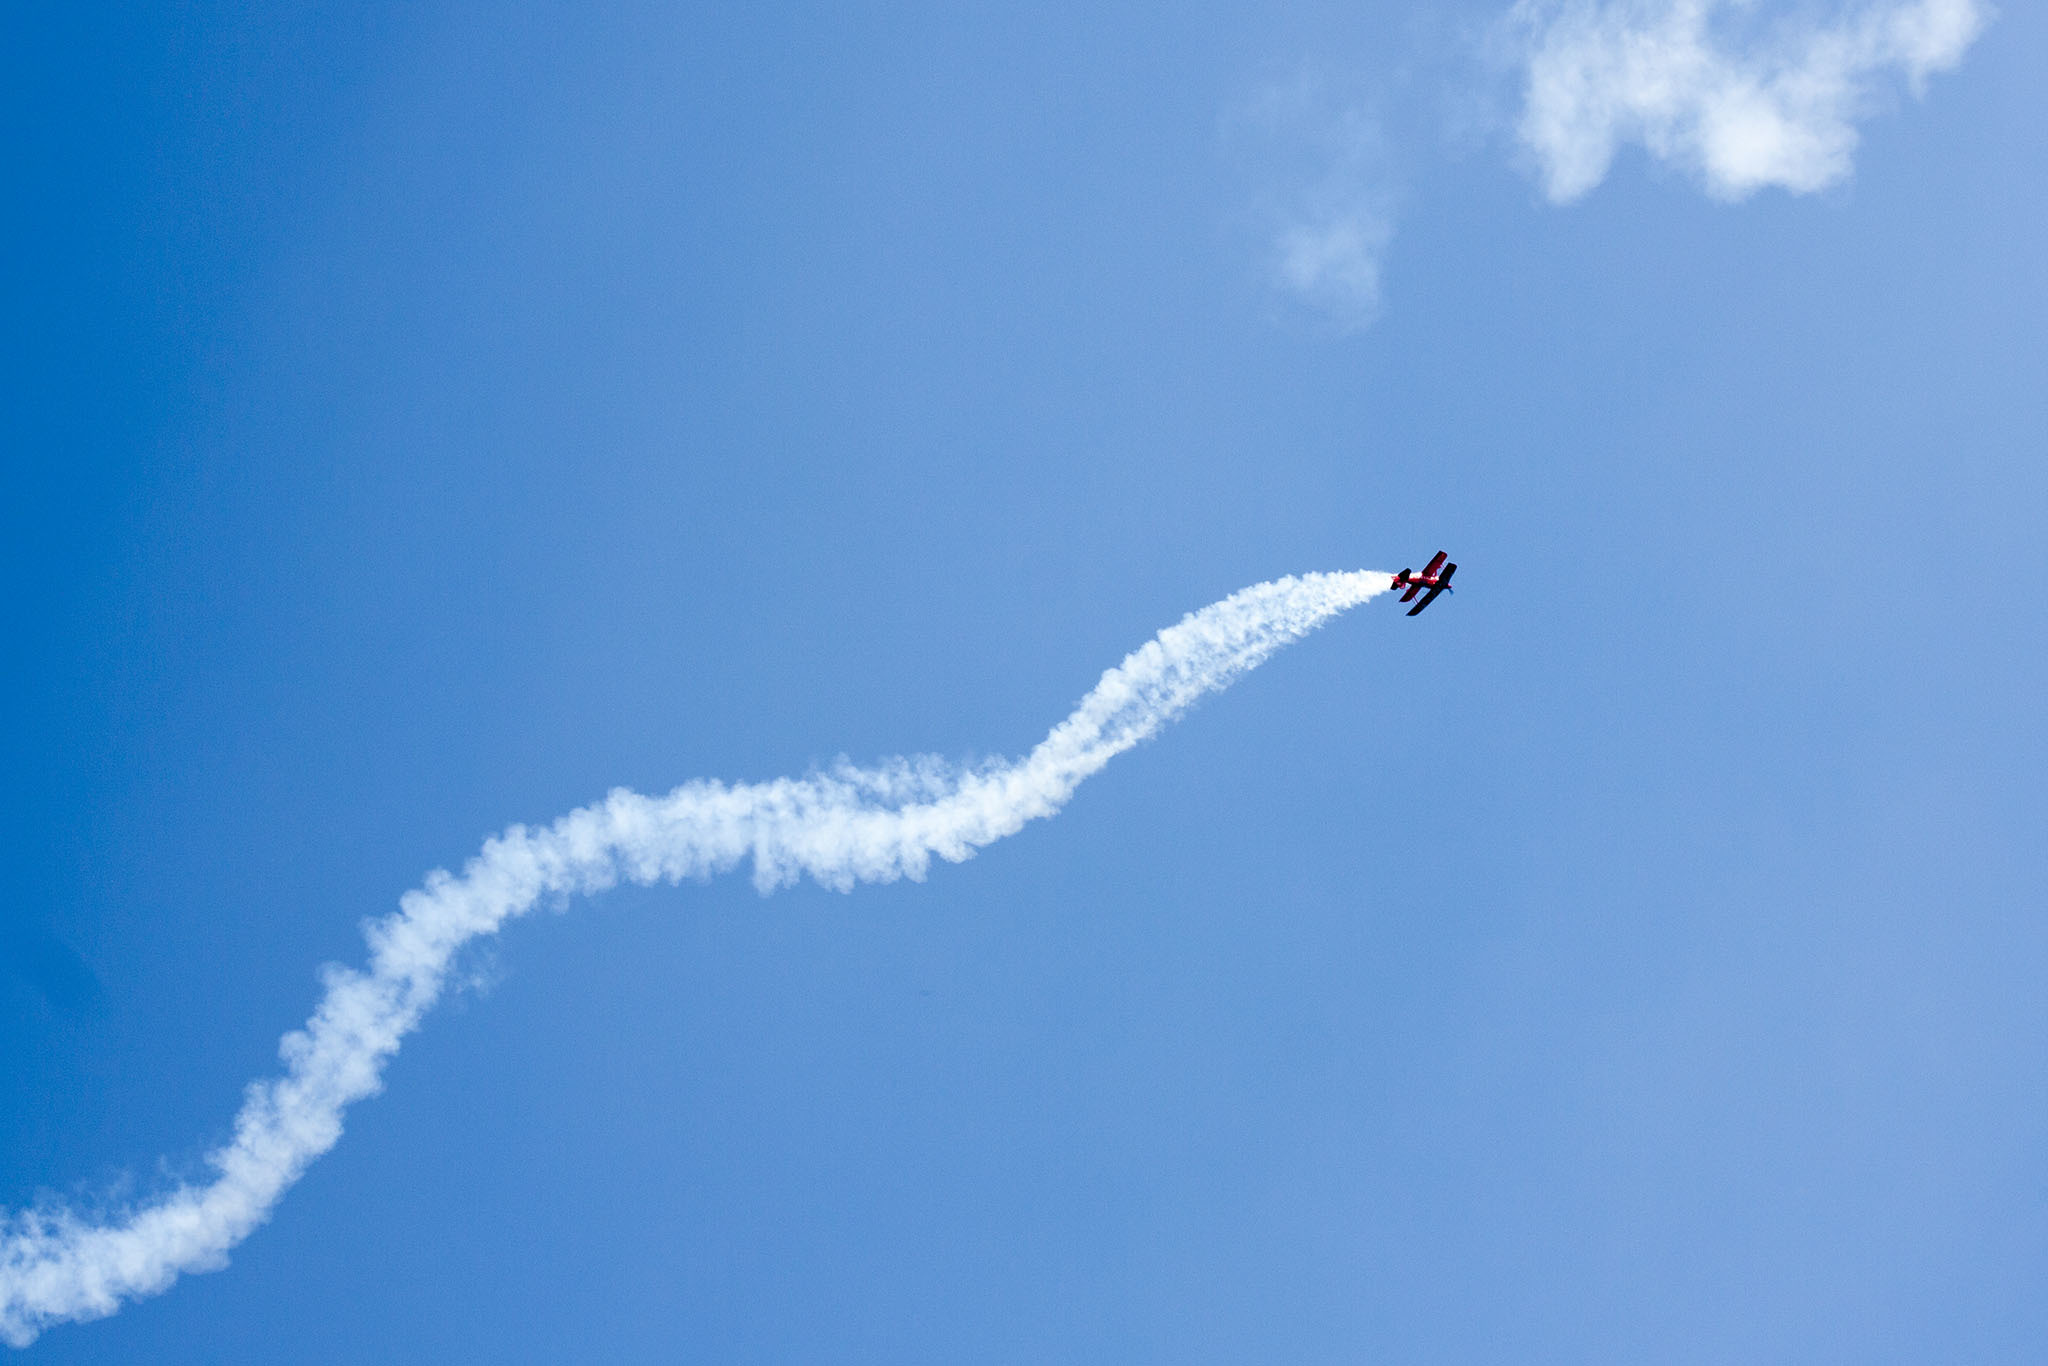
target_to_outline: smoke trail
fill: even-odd
[[[1060,808],[1083,780],[1175,718],[1203,694],[1223,688],[1278,649],[1387,588],[1384,574],[1354,572],[1290,577],[1254,586],[1183,618],[1115,666],[1022,762],[961,767],[927,756],[758,784],[688,783],[659,798],[620,789],[538,831],[517,825],[488,841],[457,877],[437,869],[388,916],[366,924],[368,968],[325,967],[322,996],[306,1026],[280,1040],[283,1075],[249,1085],[229,1144],[207,1155],[212,1181],[181,1188],[101,1224],[56,1207],[0,1215],[0,1339],[21,1348],[52,1323],[109,1316],[123,1300],[161,1292],[181,1273],[219,1268],[312,1162],[336,1144],[347,1106],[380,1090],[382,1068],[441,993],[455,952],[547,898],[728,871],[751,855],[756,885],[765,893],[808,875],[831,889],[924,876],[934,855],[954,862]]]

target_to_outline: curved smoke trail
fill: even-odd
[[[280,1040],[283,1075],[249,1085],[229,1143],[206,1157],[212,1180],[186,1186],[99,1224],[57,1207],[0,1215],[0,1338],[19,1348],[55,1322],[109,1316],[126,1299],[162,1292],[182,1273],[219,1268],[312,1162],[336,1144],[348,1106],[379,1091],[383,1067],[441,994],[456,951],[550,897],[731,870],[751,855],[755,882],[764,893],[808,875],[831,889],[924,876],[934,855],[954,862],[1060,808],[1083,780],[1276,650],[1387,588],[1384,574],[1352,572],[1289,577],[1248,588],[1182,619],[1126,658],[1023,761],[963,767],[926,757],[756,784],[693,781],[657,798],[621,789],[538,830],[516,825],[487,842],[457,877],[438,870],[401,898],[399,911],[367,924],[368,968],[326,967],[322,997],[305,1027]]]

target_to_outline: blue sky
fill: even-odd
[[[1352,6],[663,8],[163,6],[11,18],[11,496],[5,503],[9,907],[0,916],[0,1205],[116,1209],[193,1177],[319,993],[318,965],[364,960],[359,924],[514,821],[545,822],[616,787],[773,778],[848,757],[1021,755],[1124,653],[1187,611],[1284,573],[1460,560],[1460,593],[1413,622],[1367,603],[1092,778],[1063,812],[917,884],[756,894],[745,875],[573,901],[483,945],[345,1132],[229,1263],[28,1349],[55,1361],[2025,1361],[2037,1353],[2048,1242],[2042,735],[2048,215],[2047,20],[2013,5],[1921,85],[1890,21],[1959,9],[1892,2],[1719,9],[1689,48],[1681,7]],[[1786,72],[1809,76],[1793,139],[1732,138],[1703,111]],[[1638,92],[1603,123],[1532,97],[1531,74],[1563,70]],[[1596,185],[1565,178],[1607,128],[1618,152]]]

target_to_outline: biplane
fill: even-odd
[[[1457,568],[1456,562],[1446,563],[1447,553],[1439,550],[1419,574],[1411,569],[1404,569],[1392,579],[1391,588],[1404,590],[1400,602],[1414,601],[1419,593],[1427,592],[1406,614],[1412,618],[1430,605],[1440,593],[1450,591],[1450,581]]]

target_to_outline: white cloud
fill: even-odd
[[[1279,226],[1272,241],[1274,277],[1279,285],[1327,315],[1341,330],[1350,331],[1365,327],[1377,316],[1381,303],[1381,258],[1392,237],[1391,217],[1375,204],[1359,203],[1332,207]]]
[[[1377,121],[1358,108],[1333,101],[1320,78],[1305,76],[1267,88],[1225,112],[1224,136],[1255,182],[1253,219],[1269,283],[1319,313],[1343,333],[1362,329],[1376,319],[1381,307],[1381,262],[1393,236],[1396,197],[1384,139]]]
[[[1630,142],[1699,178],[1710,195],[1733,201],[1774,184],[1793,192],[1812,192],[1847,178],[1858,139],[1857,128],[1901,79],[1917,96],[1929,74],[1954,68],[1991,17],[1984,0],[1845,0],[1790,9],[1743,0],[1519,0],[1506,21],[1518,64],[1525,66],[1524,102],[1517,135],[1536,160],[1547,197],[1563,204],[1600,184],[1620,146]]]

